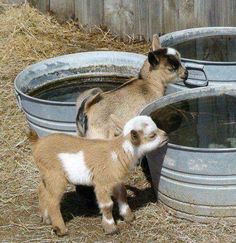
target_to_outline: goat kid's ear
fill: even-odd
[[[155,51],[161,48],[161,45],[159,37],[157,34],[155,34],[153,35],[152,44],[152,51]]]
[[[152,67],[156,67],[159,63],[159,61],[153,52],[149,52],[148,55],[148,60],[150,64]]]
[[[136,146],[140,145],[141,141],[140,142],[140,137],[138,132],[134,130],[131,130],[130,134],[131,138],[131,143]]]

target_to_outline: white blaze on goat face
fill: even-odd
[[[157,126],[156,125],[150,117],[146,116],[137,116],[128,121],[124,127],[123,132],[124,136],[128,135],[131,131],[132,130],[139,131],[143,131],[144,135],[146,136],[157,130]]]
[[[66,175],[69,182],[76,185],[92,185],[92,179],[91,181],[92,176],[91,172],[87,167],[85,163],[83,150],[77,153],[62,153],[58,154],[59,160],[60,158],[61,163]]]
[[[175,49],[168,47],[167,50],[167,55],[172,55],[176,56],[177,55],[177,51]]]

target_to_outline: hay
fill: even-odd
[[[120,234],[113,236],[105,236],[101,228],[99,214],[97,208],[90,208],[83,201],[79,201],[74,192],[68,192],[62,204],[63,211],[71,235],[61,239],[52,234],[51,227],[40,224],[38,214],[37,194],[38,172],[33,162],[29,143],[26,138],[24,130],[26,126],[25,118],[16,105],[13,86],[13,81],[16,75],[28,65],[47,58],[70,53],[88,50],[100,50],[104,49],[115,50],[123,50],[144,53],[148,51],[148,45],[144,43],[136,43],[132,40],[128,44],[120,42],[109,33],[97,28],[95,33],[86,33],[78,28],[78,24],[70,22],[60,26],[52,16],[45,16],[26,5],[15,7],[0,3],[0,162],[0,242],[82,242],[87,241],[92,242],[97,241],[102,242],[106,241],[125,242],[147,242],[151,241],[164,242],[229,242],[235,240],[236,229],[223,222],[208,225],[193,223],[175,218],[160,205],[156,205],[154,195],[150,185],[146,180],[140,168],[135,171],[128,183],[131,187],[129,189],[129,201],[136,214],[136,221],[131,225],[125,224],[118,219]]]

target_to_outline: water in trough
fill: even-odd
[[[113,89],[124,83],[126,81],[128,81],[128,78],[118,77],[105,77],[99,76],[101,77],[80,78],[69,80],[58,81],[56,82],[47,84],[40,87],[30,92],[29,93],[30,96],[38,98],[44,100],[54,101],[71,102],[75,102],[80,93],[88,89],[89,89],[97,87],[101,88],[103,91],[108,91]]]
[[[220,96],[211,96],[188,100],[175,103],[156,110],[151,115],[158,127],[167,132],[169,137],[169,142],[173,144],[199,148],[236,148],[236,114],[235,110],[236,104],[236,96],[222,95]]]
[[[177,49],[181,54],[182,57],[185,58],[199,60],[207,61],[224,62],[235,62],[236,60],[236,35],[219,35],[217,36],[212,36],[202,37],[194,39],[190,39],[182,42],[178,44],[173,44],[172,47]]]

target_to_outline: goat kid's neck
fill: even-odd
[[[148,61],[146,60],[144,63],[144,64],[140,71],[140,75],[141,79],[142,79],[151,86],[153,86],[155,91],[157,88],[159,93],[160,91],[164,93],[167,86],[167,83],[165,78],[165,74],[163,74],[161,70],[156,73],[155,74],[150,71],[150,65]]]
[[[135,167],[136,163],[139,158],[138,149],[137,147],[133,145],[127,137],[120,136],[119,138],[115,139],[115,144],[116,146],[111,149],[111,156],[112,164],[114,167],[114,171],[120,172],[119,173],[119,178],[123,178],[127,173]]]

